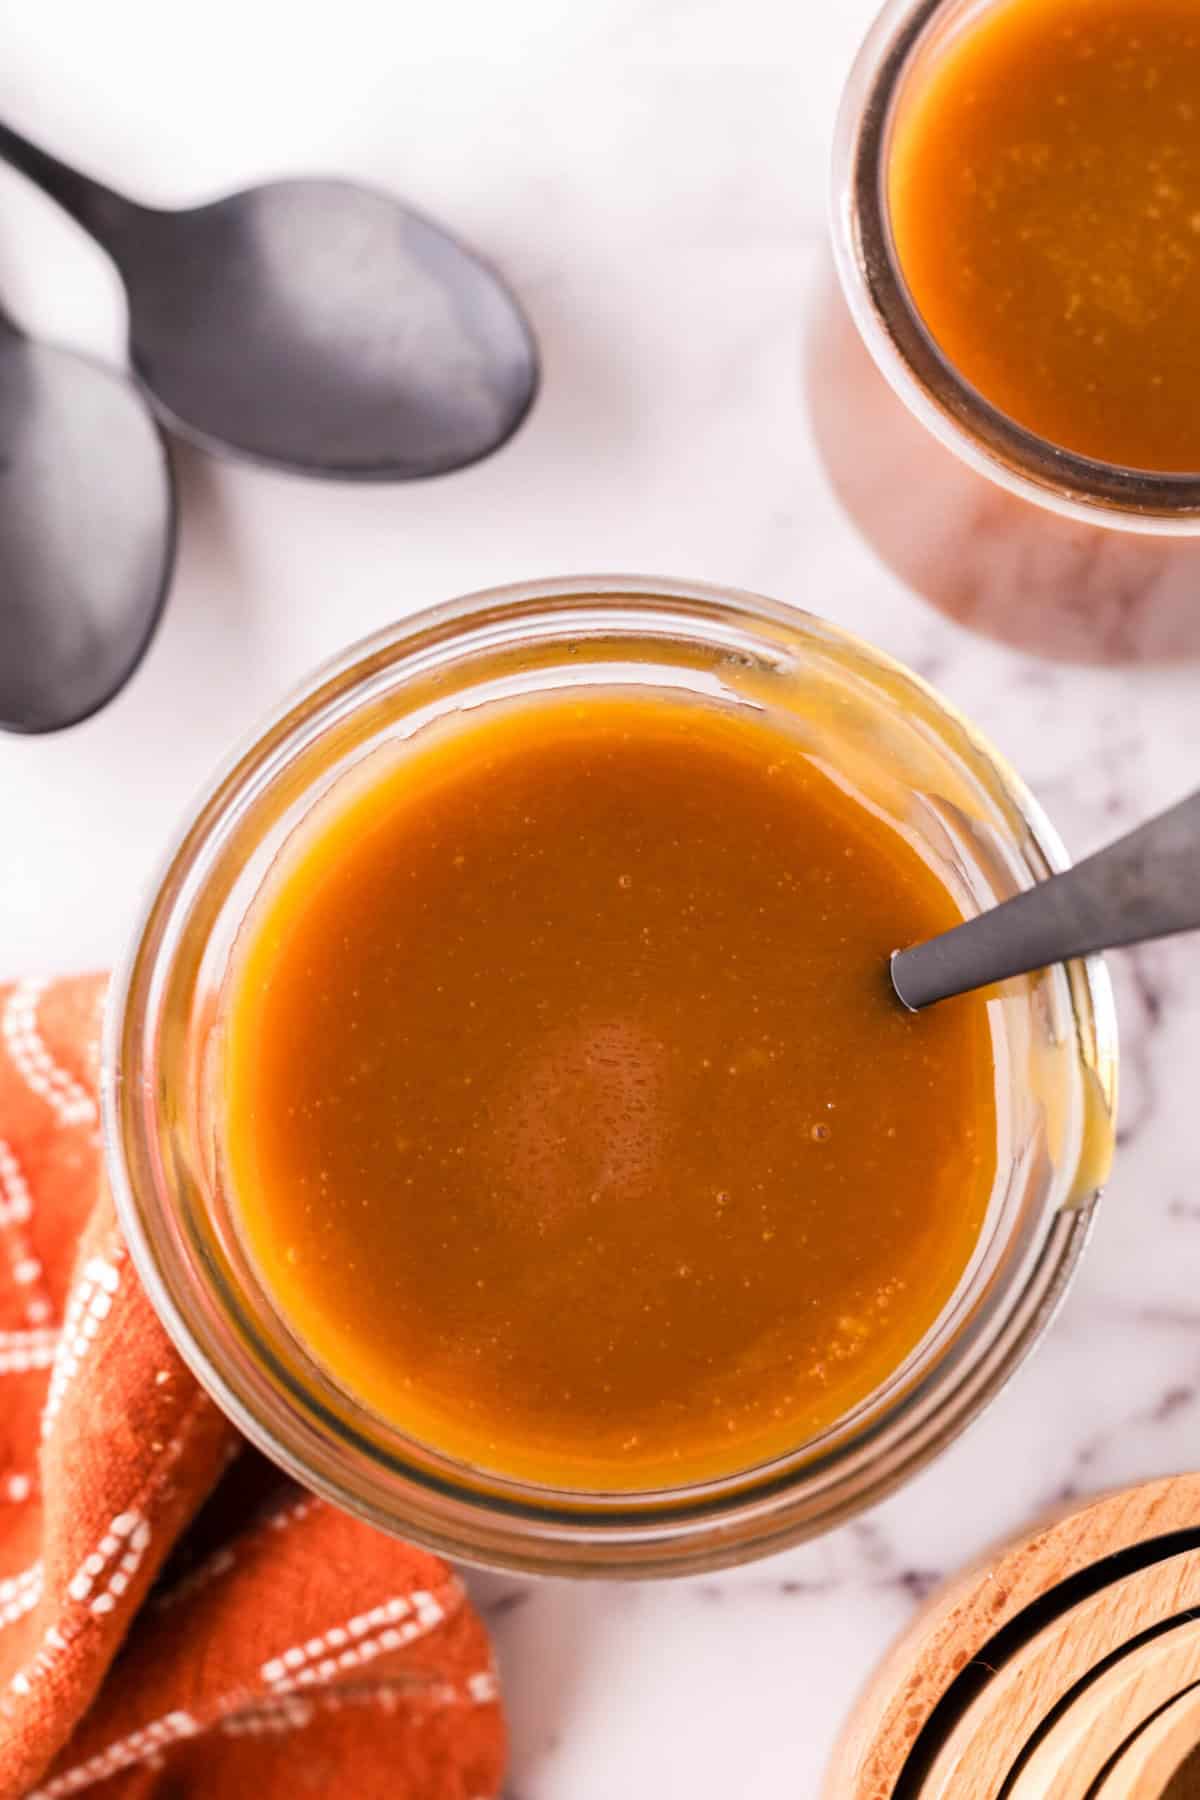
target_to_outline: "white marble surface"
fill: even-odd
[[[604,567],[684,574],[750,586],[826,612],[933,675],[1018,762],[1077,852],[1194,784],[1200,760],[1200,675],[1183,660],[1187,634],[1151,634],[1177,661],[1069,668],[973,635],[911,592],[874,555],[834,499],[811,429],[804,344],[824,275],[826,144],[841,77],[872,0],[747,0],[467,0],[432,8],[353,0],[315,12],[266,0],[183,8],[144,1],[10,0],[0,21],[0,111],[147,200],[188,200],[267,172],[334,168],[384,181],[450,222],[502,263],[529,307],[545,349],[545,393],[527,429],[501,456],[469,473],[410,490],[325,488],[181,455],[183,542],[169,614],[144,668],[120,701],[95,721],[51,741],[0,740],[0,974],[105,963],[118,950],[136,897],[189,795],[230,741],[317,658],[418,605],[499,580]],[[837,1725],[877,1655],[936,1576],[1055,1497],[1200,1462],[1200,1138],[1193,1113],[1200,1024],[1200,955],[1185,941],[1127,958],[1118,968],[1125,1050],[1122,1154],[1085,1271],[1052,1335],[987,1418],[906,1493],[834,1537],[738,1573],[661,1588],[487,1583],[515,1736],[510,1800],[813,1796]],[[102,258],[15,177],[0,177],[0,297],[34,329],[104,351],[120,345],[120,299]],[[833,339],[818,362],[826,422],[847,422],[853,354]],[[1153,553],[1139,551],[1119,604],[1128,610],[1157,579]],[[876,498],[895,509],[902,482],[927,483],[911,465],[878,475]],[[1007,555],[1005,529],[981,513],[987,557]],[[1200,579],[1176,588],[1172,605],[1196,608]],[[1074,542],[1059,587],[1091,562]]]

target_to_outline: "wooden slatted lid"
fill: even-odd
[[[1131,1786],[1113,1788],[1102,1800],[1164,1800],[1164,1791],[1200,1737],[1200,1477],[1187,1475],[1104,1496],[1042,1524],[1030,1537],[1005,1545],[942,1588],[892,1650],[862,1697],[836,1752],[826,1785],[825,1800],[1100,1800],[1099,1783],[1115,1781],[1124,1756]],[[1143,1742],[1141,1765],[1134,1754],[1138,1738],[1178,1702],[1173,1729]],[[1181,1705],[1192,1689],[1196,1712]]]

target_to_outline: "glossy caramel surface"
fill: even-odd
[[[911,93],[899,106],[889,165],[889,199],[899,265],[931,335],[952,364],[995,406],[1052,444],[1108,463],[1161,472],[1200,472],[1200,3],[1196,0],[1000,0],[913,75]]]
[[[911,1017],[894,1001],[884,972],[891,949],[957,922],[957,903],[915,850],[765,719],[683,699],[598,691],[485,708],[373,762],[326,797],[287,845],[245,925],[225,990],[220,1081],[223,1169],[250,1252],[293,1331],[342,1386],[416,1438],[491,1471],[572,1489],[641,1489],[719,1476],[789,1450],[834,1422],[900,1365],[954,1291],[978,1237],[996,1164],[993,1051],[984,1001],[971,997]]]

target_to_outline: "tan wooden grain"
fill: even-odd
[[[1133,1649],[1091,1682],[1035,1748],[1011,1789],[1011,1800],[1083,1800],[1112,1757],[1162,1708],[1200,1680],[1200,1622],[1191,1621]],[[1173,1767],[1150,1798],[1159,1800]]]
[[[946,1739],[921,1787],[921,1800],[996,1800],[1021,1753],[1052,1711],[1097,1665],[1146,1631],[1183,1613],[1200,1598],[1200,1549],[1172,1557],[1112,1583],[1054,1618],[1018,1649],[999,1669]]]
[[[1162,1800],[1165,1791],[1187,1757],[1200,1743],[1200,1687],[1194,1687],[1179,1696],[1132,1738],[1096,1791],[1095,1800]]]
[[[937,1702],[970,1661],[982,1656],[995,1634],[1051,1589],[1101,1559],[1150,1539],[1200,1525],[1200,1475],[1185,1475],[1101,1496],[1078,1510],[1061,1510],[1029,1537],[1003,1545],[943,1586],[895,1645],[865,1691],[835,1753],[825,1787],[826,1800],[889,1800],[911,1748]],[[1007,1742],[1012,1751],[998,1779],[1007,1774],[1033,1728],[1049,1710],[1038,1695],[1022,1696],[1019,1686],[1010,1687]],[[1200,1583],[1194,1564],[1167,1577],[1167,1586],[1190,1587],[1190,1604],[1200,1603]],[[1137,1607],[1127,1591],[1118,1628],[1135,1635]],[[950,1800],[968,1800],[965,1790],[946,1788],[944,1775],[940,1791]],[[1093,1618],[1089,1644],[1105,1640]],[[1004,1757],[992,1755],[992,1776]],[[1065,1689],[1050,1677],[1049,1688]]]

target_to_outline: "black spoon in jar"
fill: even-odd
[[[149,644],[162,609],[173,559],[175,516],[173,483],[165,443],[138,390],[124,378],[73,352],[31,341],[0,312],[0,729],[24,733],[48,732],[79,722],[104,705],[127,682]]]
[[[206,448],[309,474],[357,480],[405,480],[448,472],[488,456],[515,432],[533,402],[539,380],[535,338],[515,299],[495,272],[443,230],[383,192],[334,179],[285,180],[257,186],[192,209],[171,212],[134,203],[55,158],[0,123],[0,156],[39,185],[100,243],[116,264],[128,292],[130,363],[161,418],[179,433]]]
[[[955,995],[1076,957],[1200,928],[1200,791],[1079,864],[938,937],[892,956],[892,984],[901,1003],[915,1011]]]

